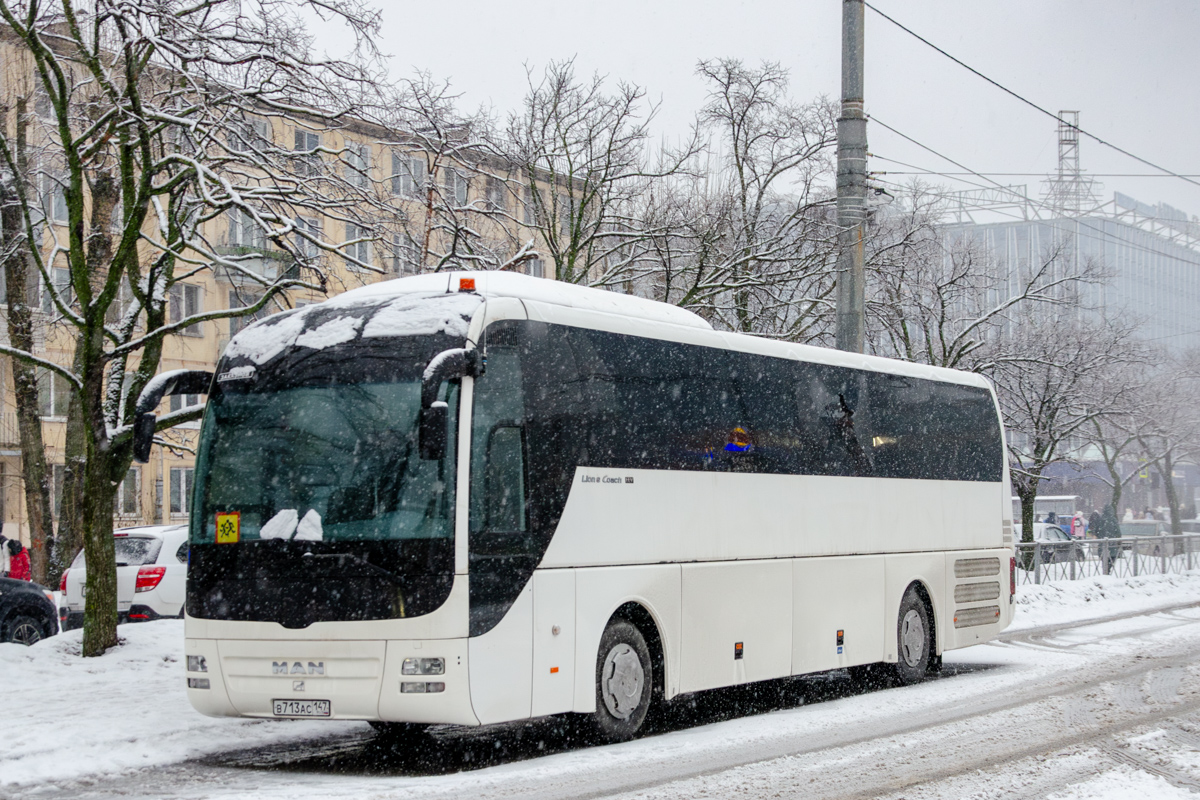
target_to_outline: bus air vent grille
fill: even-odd
[[[999,574],[1001,566],[999,557],[986,558],[960,559],[955,561],[955,578],[985,577]]]
[[[960,584],[955,587],[954,599],[956,603],[964,603],[994,600],[1000,597],[1000,582],[980,582],[982,583]]]
[[[961,628],[985,625],[997,622],[1001,616],[999,606],[989,606],[967,609],[960,609],[955,611],[954,624],[955,628]]]

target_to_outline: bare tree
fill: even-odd
[[[1046,467],[1055,462],[1073,458],[1094,420],[1106,416],[1126,402],[1124,392],[1114,390],[1112,373],[1142,359],[1142,350],[1133,341],[1130,328],[1089,315],[1082,321],[1072,308],[1057,314],[1052,310],[1028,309],[1014,321],[1013,333],[989,345],[990,360],[981,367],[995,385],[1008,434],[1010,472],[1013,488],[1021,503],[1022,540],[1033,541],[1034,499]]]
[[[1152,465],[1161,478],[1170,514],[1172,533],[1178,535],[1182,533],[1180,509],[1181,505],[1174,479],[1175,468],[1182,462],[1194,462],[1200,451],[1200,413],[1195,402],[1196,394],[1200,386],[1200,376],[1192,369],[1175,364],[1169,365],[1141,386],[1143,394],[1136,433],[1141,459]],[[1145,392],[1145,386],[1153,386],[1153,392]]]
[[[787,72],[778,63],[766,62],[755,68],[729,58],[699,62],[696,73],[709,84],[708,100],[698,115],[700,128],[714,137],[720,166],[716,174],[697,184],[705,214],[697,219],[721,235],[700,251],[683,305],[708,304],[714,317],[730,329],[798,340],[812,338],[814,317],[827,314],[834,283],[836,228],[830,215],[832,196],[819,188],[832,176],[832,147],[835,141],[835,107],[825,97],[804,105],[789,98]]]
[[[327,169],[328,159],[341,157],[341,149],[321,140],[320,131],[355,114],[361,99],[371,98],[376,76],[364,64],[314,56],[299,15],[303,6],[324,19],[346,24],[368,54],[377,17],[356,1],[211,0],[197,5],[172,1],[137,6],[100,0],[86,4],[0,0],[0,14],[16,46],[9,51],[28,77],[25,95],[42,108],[30,139],[39,159],[28,175],[20,162],[11,130],[0,131],[0,162],[12,176],[25,234],[55,322],[74,337],[74,363],[68,366],[10,343],[0,351],[59,377],[72,399],[76,437],[68,437],[68,460],[81,468],[77,532],[81,530],[88,569],[83,654],[94,657],[116,643],[116,570],[111,532],[114,486],[126,475],[132,456],[130,423],[138,395],[159,369],[165,337],[214,319],[258,312],[282,289],[295,286],[323,289],[325,278],[316,251],[339,251],[339,245],[297,222],[305,212],[352,220],[357,188],[341,171]],[[187,278],[216,271],[258,287],[253,300],[242,307],[193,313],[171,310],[172,289]],[[264,246],[222,249],[213,236],[233,212]],[[195,411],[162,416],[160,429],[197,417]],[[274,269],[265,251],[280,250],[293,268]],[[296,130],[295,147],[283,137]]]
[[[636,261],[647,237],[634,206],[652,183],[680,172],[699,148],[694,137],[676,151],[662,150],[653,162],[647,150],[649,127],[658,108],[646,102],[644,88],[620,82],[610,94],[604,78],[598,75],[583,83],[577,79],[572,61],[550,63],[539,80],[529,73],[530,88],[521,112],[510,116],[503,137],[494,137],[493,148],[518,176],[511,185],[521,223],[535,230],[552,262],[557,280],[607,287],[630,280],[630,265]]]

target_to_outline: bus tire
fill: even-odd
[[[913,586],[909,586],[900,605],[897,628],[897,661],[895,665],[895,679],[898,684],[903,685],[915,683],[923,679],[929,671],[933,656],[932,626],[928,606]]]
[[[648,646],[642,633],[636,626],[626,620],[616,619],[610,621],[600,641],[596,669],[596,710],[593,716],[593,726],[600,737],[607,742],[625,741],[634,737],[638,732],[648,713],[653,695],[653,667]]]

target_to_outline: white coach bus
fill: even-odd
[[[204,714],[251,717],[323,717],[388,723],[481,725],[568,712],[589,715],[608,740],[634,736],[652,704],[687,692],[877,663],[902,683],[939,668],[942,652],[990,640],[1010,623],[1013,611],[1011,507],[1002,428],[993,390],[978,375],[722,332],[685,310],[642,299],[505,273],[454,273],[393,280],[259,321],[232,339],[215,373],[175,373],[142,395],[143,412],[172,392],[208,391],[192,497],[186,627],[189,699]],[[139,445],[145,452],[154,417],[138,420]]]

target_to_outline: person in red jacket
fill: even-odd
[[[5,543],[9,552],[9,572],[8,577],[21,580],[32,581],[32,576],[28,552],[18,540],[10,539]]]

